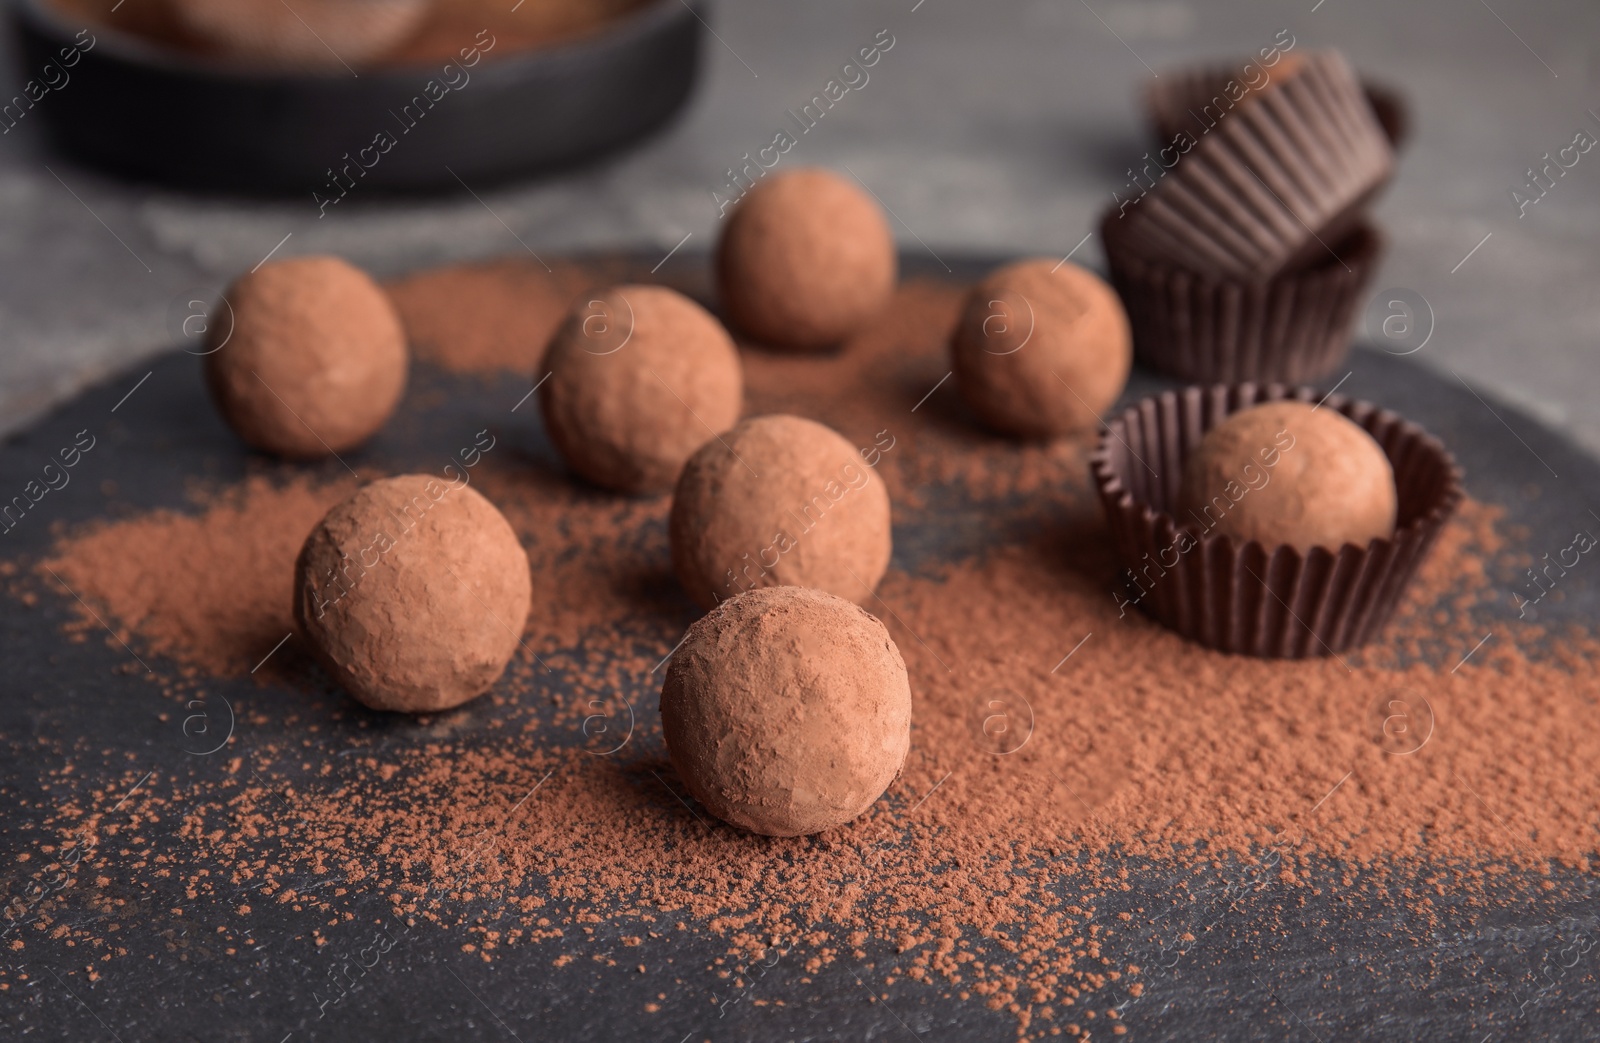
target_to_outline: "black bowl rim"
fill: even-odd
[[[33,31],[53,37],[65,45],[72,43],[83,28],[95,34],[95,49],[127,64],[198,79],[221,79],[264,86],[342,82],[353,78],[338,70],[290,70],[244,67],[165,46],[110,26],[79,25],[46,0],[10,0],[13,17],[28,24]],[[596,31],[543,47],[529,48],[509,58],[498,58],[485,63],[487,68],[515,73],[567,64],[656,33],[660,27],[690,14],[700,21],[706,0],[647,0],[636,9],[604,24]],[[418,73],[454,63],[434,60],[375,66],[360,70],[355,79],[368,79],[368,83],[413,83]]]

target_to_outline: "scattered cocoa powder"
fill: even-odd
[[[1385,635],[1359,654],[1292,663],[1209,653],[1118,607],[1111,594],[1118,567],[1084,473],[1085,440],[1019,447],[977,430],[945,388],[914,407],[947,371],[945,348],[964,288],[916,281],[837,357],[796,359],[746,351],[747,412],[795,411],[834,426],[860,447],[888,432],[877,468],[890,487],[901,556],[870,603],[907,660],[913,698],[912,747],[900,780],[858,821],[812,838],[766,839],[708,821],[685,800],[667,761],[654,705],[662,661],[696,613],[671,582],[664,499],[622,500],[579,487],[543,461],[486,456],[473,481],[519,532],[538,588],[522,651],[467,728],[416,732],[331,759],[313,752],[329,740],[348,750],[355,736],[305,708],[261,708],[240,727],[295,724],[296,740],[255,738],[210,776],[150,778],[117,817],[102,813],[146,771],[119,754],[70,753],[44,799],[19,797],[55,846],[76,835],[95,839],[105,877],[161,872],[184,882],[193,901],[249,901],[238,936],[267,903],[336,912],[340,889],[384,897],[401,916],[466,932],[484,960],[508,946],[547,942],[557,968],[589,955],[597,925],[651,938],[667,921],[726,940],[732,961],[794,948],[809,973],[883,939],[900,955],[878,971],[1013,1013],[1022,1036],[1111,1026],[1111,994],[1138,996],[1142,973],[1126,955],[1137,923],[1098,915],[1105,900],[1127,888],[1128,858],[1153,860],[1198,883],[1229,865],[1272,865],[1275,883],[1310,893],[1401,895],[1421,934],[1439,927],[1432,898],[1516,886],[1535,892],[1555,866],[1595,871],[1600,640],[1582,631],[1553,636],[1516,619],[1497,590],[1525,554],[1508,549],[1499,507],[1468,501],[1447,528]],[[68,533],[47,563],[157,666],[240,676],[288,627],[292,563],[301,535],[344,489],[254,479],[191,513],[159,512]],[[1383,716],[1394,698],[1429,707],[1429,740],[1408,755],[1387,747]],[[98,922],[44,918],[18,945],[56,933],[98,958],[118,948]],[[520,344],[500,358],[463,352],[477,367],[528,372]],[[13,593],[66,597],[32,566]],[[1452,669],[1483,636],[1475,611],[1505,620],[1465,667]],[[180,842],[153,840],[155,823],[178,823]],[[461,337],[510,315],[473,314]],[[151,553],[182,546],[177,571]],[[106,885],[78,882],[90,906]],[[268,683],[310,685],[310,678],[276,675]],[[593,735],[597,711],[618,729]]]
[[[415,356],[452,372],[491,375],[505,369],[527,375],[531,381],[572,297],[593,277],[588,270],[558,263],[551,272],[534,262],[512,259],[426,270],[396,280],[387,287],[399,313]]]
[[[44,562],[73,590],[88,589],[97,602],[111,607],[122,638],[132,642],[136,630],[142,647],[216,676],[244,674],[293,629],[293,562],[307,534],[328,510],[354,490],[354,481],[318,486],[301,480],[278,485],[257,475],[231,490],[202,498],[198,515],[161,510],[130,520],[93,525],[75,534],[62,555]]]

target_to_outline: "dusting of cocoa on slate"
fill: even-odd
[[[77,532],[46,564],[74,591],[87,591],[98,603],[110,607],[121,638],[132,642],[134,631],[146,649],[219,676],[245,674],[294,627],[292,612],[293,562],[306,535],[325,512],[355,489],[353,480],[318,486],[302,480],[279,485],[256,475],[232,490],[204,499],[200,513],[157,511],[130,520],[93,524]]]
[[[671,581],[665,534],[666,499],[618,500],[575,485],[548,463],[492,453],[474,472],[475,486],[502,509],[528,549],[537,592],[524,650],[492,696],[498,726],[456,734],[419,721],[413,741],[335,760],[320,750],[340,729],[308,730],[302,742],[239,743],[237,756],[195,784],[153,777],[120,819],[98,814],[143,773],[130,766],[117,784],[81,793],[70,762],[50,788],[72,792],[48,817],[58,845],[78,831],[98,839],[93,875],[167,873],[185,882],[194,900],[332,910],[341,894],[382,895],[403,917],[450,926],[484,960],[504,946],[546,940],[555,966],[601,956],[612,933],[644,938],[640,961],[678,930],[708,931],[727,942],[731,964],[791,948],[810,972],[886,941],[899,957],[874,969],[882,981],[908,978],[1015,1015],[1020,1035],[1083,1034],[1114,1016],[1107,993],[1140,994],[1128,933],[1155,928],[1098,913],[1103,896],[1128,889],[1125,855],[1157,859],[1202,880],[1269,847],[1283,854],[1273,879],[1309,891],[1361,891],[1398,877],[1419,932],[1436,928],[1430,897],[1515,882],[1508,869],[1594,868],[1600,641],[1576,632],[1547,654],[1530,652],[1541,631],[1517,623],[1494,589],[1505,555],[1497,508],[1469,501],[1448,529],[1380,644],[1340,661],[1268,662],[1209,653],[1118,607],[1110,595],[1117,566],[1084,476],[1083,441],[1022,449],[972,429],[947,385],[911,412],[946,371],[943,346],[962,288],[916,281],[901,288],[886,319],[833,358],[793,359],[747,351],[748,412],[793,411],[824,421],[863,447],[887,430],[895,441],[880,463],[901,525],[914,527],[943,506],[915,490],[956,485],[965,500],[1007,505],[1004,523],[940,566],[913,575],[891,568],[875,605],[909,665],[914,702],[912,747],[902,779],[857,823],[819,837],[781,840],[751,836],[686,811],[662,748],[652,671],[695,612]],[[299,537],[338,490],[254,480],[195,515],[159,513],[69,534],[50,563],[138,647],[214,673],[245,674],[260,643],[287,630],[290,572]],[[1431,741],[1409,756],[1386,755],[1374,742],[1373,703],[1389,692],[1425,696],[1438,718]],[[639,713],[636,734],[614,755],[549,747],[541,728],[578,729],[596,699],[615,716],[619,690]],[[983,751],[974,739],[974,716],[996,690],[1027,700],[1036,723],[1029,742],[1006,757]],[[528,370],[524,344],[456,346],[441,313],[432,327],[459,370]],[[117,939],[96,924],[44,923],[98,964]],[[139,583],[140,556],[181,545],[191,549],[181,573]],[[1459,673],[1449,668],[1484,635],[1468,611],[1487,604],[1508,620]],[[233,583],[221,563],[249,553],[255,581]],[[473,320],[495,326],[516,294]],[[154,822],[183,841],[158,849]],[[573,692],[557,699],[546,664]],[[248,942],[249,913],[234,932]]]
[[[506,369],[531,375],[540,363],[547,342],[559,324],[571,297],[589,283],[591,274],[570,264],[558,264],[553,270],[512,260],[500,260],[424,271],[390,282],[386,287],[399,313],[415,356],[453,372],[492,375]]]
[[[552,334],[565,316],[568,305],[582,291],[605,285],[607,273],[599,266],[584,266],[558,261],[548,270],[532,262],[503,259],[420,271],[384,285],[399,313],[414,355],[454,373],[498,373],[508,370],[533,376]]]

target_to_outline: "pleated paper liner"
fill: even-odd
[[[1301,554],[1290,546],[1267,547],[1258,541],[1239,543],[1175,519],[1168,509],[1178,495],[1184,460],[1209,430],[1231,414],[1262,402],[1291,399],[1314,403],[1323,397],[1313,389],[1243,383],[1169,391],[1147,398],[1110,420],[1089,463],[1119,555],[1129,570],[1127,601],[1186,638],[1220,651],[1268,658],[1297,658],[1337,655],[1371,640],[1388,621],[1404,590],[1463,496],[1460,468],[1441,443],[1418,426],[1374,405],[1332,394],[1319,407],[1337,410],[1367,430],[1385,451],[1394,470],[1398,494],[1397,526],[1393,538]]]
[[[1266,282],[1205,276],[1177,266],[1152,262],[1126,247],[1124,225],[1113,208],[1100,223],[1112,279],[1130,318],[1137,361],[1144,367],[1196,383],[1253,381],[1295,384],[1325,376],[1347,357],[1355,319],[1382,254],[1383,237],[1365,220],[1315,262],[1282,272]]]
[[[1181,132],[1196,137],[1205,132],[1217,113],[1231,101],[1229,83],[1235,83],[1231,93],[1250,89],[1241,72],[1247,62],[1234,65],[1212,65],[1172,70],[1153,80],[1144,95],[1146,113],[1162,145],[1170,144]],[[1408,140],[1411,123],[1407,104],[1399,91],[1369,80],[1362,80],[1363,95],[1393,149],[1397,150]],[[1271,68],[1264,70],[1270,79]]]
[[[1385,184],[1393,170],[1393,153],[1348,63],[1336,51],[1306,54],[1290,75],[1281,75],[1271,87],[1255,92],[1223,115],[1182,154],[1170,147],[1158,153],[1163,171],[1143,193],[1118,204],[1128,248],[1150,259],[1220,278],[1265,280],[1286,269],[1315,258],[1357,221],[1362,209]]]

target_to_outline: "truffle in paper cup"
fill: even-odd
[[[1337,410],[1367,431],[1381,445],[1393,468],[1399,502],[1394,536],[1332,549],[1317,547],[1305,555],[1288,546],[1267,547],[1255,540],[1239,543],[1174,517],[1169,508],[1177,500],[1185,456],[1225,417],[1260,403],[1288,399],[1317,403],[1321,396],[1315,389],[1244,383],[1168,391],[1143,400],[1111,419],[1089,464],[1119,555],[1127,568],[1129,585],[1123,608],[1135,607],[1188,639],[1220,651],[1275,659],[1337,655],[1371,640],[1387,622],[1409,582],[1463,496],[1460,469],[1441,443],[1415,424],[1368,403],[1329,394],[1320,407]]]

